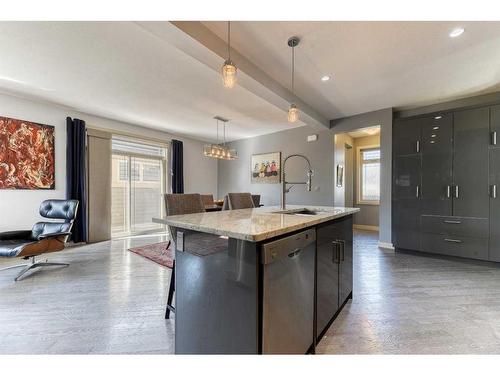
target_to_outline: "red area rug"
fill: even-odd
[[[171,248],[167,248],[169,242],[163,242],[132,248],[130,248],[129,251],[133,252],[166,267],[171,268],[173,267],[173,260]]]

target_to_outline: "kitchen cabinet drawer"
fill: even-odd
[[[463,217],[445,216],[423,215],[421,217],[422,233],[430,233],[448,235],[458,235],[464,237],[488,238],[489,234],[489,224],[487,218],[479,218]]]
[[[426,252],[438,254],[484,260],[488,260],[488,238],[475,238],[438,234],[422,233],[422,250]]]

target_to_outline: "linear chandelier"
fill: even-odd
[[[226,142],[225,133],[226,124],[229,120],[216,115],[214,118],[217,124],[217,144],[205,144],[203,150],[205,156],[219,159],[228,160],[233,160],[238,159],[237,151],[226,146]],[[219,143],[219,121],[223,123],[223,139],[222,144]]]

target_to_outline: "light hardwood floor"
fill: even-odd
[[[127,251],[129,247],[166,240],[161,236],[130,238],[70,249],[49,256],[50,260],[71,262],[70,268],[44,269],[16,283],[12,281],[18,270],[0,271],[0,354],[71,354],[141,353],[164,354],[173,352],[174,320],[164,320],[164,310],[170,270]],[[344,354],[358,354],[383,353],[390,354],[493,353],[500,354],[500,268],[494,264],[394,252],[378,249],[376,236],[369,232],[357,232],[355,236],[354,281],[354,300],[348,303],[317,348],[317,353]],[[14,262],[0,259],[0,268]]]
[[[174,336],[174,320],[164,320],[166,294],[169,280],[170,270],[127,250],[129,248],[143,244],[165,241],[165,236],[146,236],[130,239],[122,239],[91,245],[71,248],[48,256],[50,260],[70,263],[69,267],[59,269],[55,267],[35,271],[33,275],[16,282],[12,281],[19,269],[0,272],[0,353],[51,354],[71,354],[172,353]],[[0,261],[0,268],[14,262]]]

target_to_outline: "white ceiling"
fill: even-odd
[[[413,107],[475,94],[498,91],[500,87],[500,22],[231,22],[231,41],[234,48],[283,85],[290,86],[291,51],[286,43],[289,36],[296,35],[302,39],[296,50],[296,95],[331,119],[389,107]],[[222,38],[226,38],[227,22],[203,22],[206,26]],[[457,38],[451,38],[447,35],[456,26],[466,27],[465,33]],[[325,74],[333,76],[329,82],[323,82],[319,79]]]
[[[153,23],[156,33],[134,22],[0,22],[0,43],[4,52],[0,61],[0,89],[65,105],[77,110],[201,139],[213,140],[215,136],[214,114],[231,119],[227,132],[229,140],[271,133],[292,127],[286,120],[286,113],[257,92],[244,88],[242,83],[230,91],[222,87],[217,61],[222,59],[212,52],[191,54],[181,48],[191,39],[169,23]],[[465,96],[500,90],[500,22],[232,22],[232,46],[259,68],[286,88],[290,83],[290,50],[285,41],[293,34],[303,39],[296,50],[296,95],[326,118],[331,119],[388,107],[412,107]],[[203,22],[207,27],[226,40],[226,22]],[[447,34],[457,24],[467,29],[461,37],[452,39]],[[329,82],[321,82],[320,77],[325,74],[333,76]],[[201,44],[194,42],[189,48],[207,49]],[[242,74],[241,81],[248,79]]]
[[[381,134],[380,133],[380,126],[376,126],[372,127],[368,127],[355,130],[347,133],[351,138],[358,138],[372,136]]]
[[[219,115],[230,119],[226,133],[228,140],[259,135],[291,128],[286,119],[286,113],[238,85],[230,90],[223,88],[219,73],[210,68],[132,22],[0,22],[0,44],[4,52],[0,61],[0,89],[15,92],[68,106],[77,110],[131,123],[147,126],[201,139],[215,140],[216,126],[212,116]],[[166,32],[173,26],[166,22]]]

